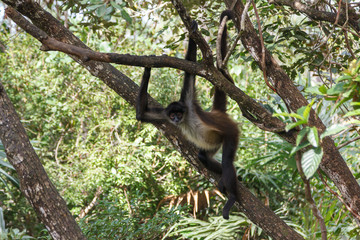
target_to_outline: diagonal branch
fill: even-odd
[[[329,22],[335,24],[337,21],[337,13],[317,10],[313,6],[304,4],[299,0],[291,1],[293,0],[269,0],[267,1],[271,4],[282,5],[291,7],[293,9],[303,13],[313,20],[316,20]],[[347,19],[345,12],[341,12],[338,21],[340,25],[344,25],[347,21],[348,20],[351,27],[358,33],[360,32],[359,19],[360,17],[352,11],[351,19]]]

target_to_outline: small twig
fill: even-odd
[[[360,136],[359,136],[355,138],[339,145],[338,147],[337,145],[337,149],[341,149],[341,148],[346,146],[353,142],[354,142],[360,139]]]
[[[347,31],[345,28],[344,31],[343,29],[345,39],[346,45],[349,51],[353,58],[353,59],[357,59],[357,58],[351,48],[349,42]]]
[[[60,137],[60,138],[55,149],[55,156],[56,164],[59,165],[60,165],[60,163],[57,156],[58,156],[58,149],[63,138],[64,134],[63,133]]]
[[[337,13],[333,27],[331,31],[328,35],[325,40],[316,47],[315,48],[314,50],[316,50],[320,48],[320,47],[326,43],[334,32],[335,30],[335,26],[337,25],[339,18],[341,10],[341,4],[342,0],[340,0],[338,5],[338,9]]]
[[[242,13],[240,24],[240,32],[244,31],[245,29],[245,25],[246,15],[250,6],[250,5],[252,1],[253,0],[247,0],[247,2]]]
[[[330,193],[337,197],[342,204],[343,202],[343,204],[347,210],[353,214],[353,216],[355,216],[360,222],[360,217],[355,211],[351,209],[351,207],[347,205],[345,201],[343,200],[339,194],[332,190],[328,184],[327,183],[327,182],[323,177],[320,171],[318,170],[317,172],[321,180]]]
[[[84,218],[95,205],[97,200],[99,197],[103,192],[103,190],[101,186],[99,186],[96,191],[93,199],[89,205],[84,209],[81,209],[80,213],[76,220],[78,220]]]
[[[263,36],[262,34],[262,30],[259,16],[257,10],[255,2],[252,0],[252,4],[254,9],[257,21],[259,33],[261,43],[262,51],[261,67],[263,72],[265,82],[270,89],[277,93],[277,92],[273,86],[269,83],[267,76],[266,70],[265,55],[266,54]]]
[[[301,164],[301,153],[297,152],[295,156],[296,162],[297,167],[301,178],[304,183],[305,191],[305,197],[308,202],[309,203],[313,213],[316,218],[317,219],[320,226],[321,232],[321,238],[322,240],[326,240],[327,238],[327,232],[325,223],[320,211],[319,211],[313,198],[312,199],[311,190],[310,181],[307,179],[303,171]]]

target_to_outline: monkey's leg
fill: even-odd
[[[237,182],[236,171],[234,167],[233,162],[235,157],[237,145],[236,142],[236,137],[229,135],[224,140],[223,148],[222,165],[222,176],[219,182],[219,187],[220,191],[224,191],[224,193],[228,193],[228,200],[223,209],[223,215],[224,219],[229,219],[229,212],[231,208],[234,204],[237,199]]]
[[[198,156],[199,160],[203,163],[206,168],[218,174],[222,174],[222,167],[220,163],[213,158],[213,155],[218,151],[212,151],[200,150],[198,154]]]

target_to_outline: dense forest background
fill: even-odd
[[[134,107],[65,54],[57,51],[40,51],[41,43],[16,25],[5,13],[6,4],[0,2],[0,81],[14,105],[29,138],[46,171],[85,235],[89,239],[266,239],[270,238],[234,206],[229,220],[223,220],[221,213],[226,197],[217,191],[215,183],[210,181],[189,164],[160,131],[150,124],[142,124],[136,120]],[[293,146],[275,133],[264,131],[245,118],[235,101],[229,98],[228,112],[239,125],[241,133],[235,164],[239,180],[259,199],[305,239],[321,239],[321,231],[319,221],[305,195],[305,184],[297,169],[295,151],[305,147],[312,155],[307,159],[310,170],[304,169],[310,184],[313,199],[325,222],[328,239],[359,239],[360,230],[355,212],[351,212],[332,182],[315,172],[322,158],[320,131],[308,124],[306,110],[289,113],[289,109],[276,92],[269,88],[259,67],[240,41],[229,60],[228,67],[237,87],[287,124],[289,130],[304,124],[300,135],[304,137]],[[345,23],[332,23],[311,18],[281,1],[255,1],[256,10],[251,4],[247,14],[258,31],[255,9],[258,13],[265,45],[303,95],[311,104],[317,115],[332,132],[328,132],[357,181],[359,177],[359,116],[360,64],[357,60],[359,49],[359,34]],[[170,1],[92,1],[40,1],[41,5],[90,48],[95,51],[137,55],[166,55],[183,58],[186,51],[188,32]],[[4,145],[0,141],[0,239],[50,239],[50,233],[41,222],[19,188],[18,175],[6,157]],[[200,1],[182,1],[190,16],[198,21],[200,32],[214,51],[221,12],[227,8],[222,1]],[[178,99],[182,85],[183,71],[170,68],[153,68],[149,90],[151,96],[164,105]],[[317,10],[337,14],[341,9],[349,14],[357,14],[360,3],[346,0],[346,5],[341,1],[302,1]],[[201,77],[197,77],[197,96],[204,109],[211,109],[213,84]],[[139,67],[113,64],[120,71],[139,85],[143,69]],[[229,43],[233,43],[238,33],[233,23],[229,22]],[[291,125],[296,119],[300,124]],[[203,58],[199,51],[198,60]]]

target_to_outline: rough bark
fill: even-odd
[[[335,145],[333,140],[329,137],[325,137],[321,145],[324,152],[323,158],[321,162],[320,167],[333,182],[339,190],[345,202],[349,206],[359,215],[360,213],[360,187]],[[269,80],[274,87],[277,93],[283,100],[288,107],[294,112],[300,107],[308,105],[308,102],[294,84],[290,78],[271,55],[267,49],[266,52],[266,72]],[[261,69],[262,49],[259,37],[248,17],[247,16],[245,23],[245,28],[244,32],[241,36],[241,40],[243,45],[253,57]],[[314,111],[311,111],[309,122],[309,126],[315,126],[322,133],[326,128]],[[237,1],[234,10],[239,20],[240,18],[244,7],[241,1]],[[233,0],[225,0],[225,2],[228,7],[232,5]],[[241,26],[237,25],[238,29]]]
[[[86,239],[68,209],[65,202],[52,183],[46,173],[37,155],[32,146],[16,112],[1,83],[0,84],[0,138],[4,146],[9,162],[14,166],[19,177],[21,190],[24,194],[49,232],[53,239],[67,239],[71,240],[78,239]]]
[[[291,8],[304,14],[313,20],[324,21],[335,24],[336,23],[340,25],[344,25],[349,24],[355,31],[359,33],[360,29],[359,22],[359,16],[350,6],[346,6],[346,1],[343,1],[340,11],[338,21],[336,21],[337,13],[335,12],[322,11],[317,9],[313,6],[305,4],[299,0],[292,1],[294,0],[268,0],[268,2],[272,4],[279,5],[287,6]],[[346,13],[345,7],[348,7],[348,12]]]
[[[247,216],[253,222],[264,230],[264,232],[274,239],[303,239],[301,236],[288,226],[273,212],[260,201],[248,190],[240,183],[238,183],[238,192],[241,193],[238,197],[241,203],[237,205]],[[48,13],[42,9],[39,5],[31,1],[7,1],[3,1],[13,7],[26,16],[39,28],[52,37],[60,41],[76,45],[77,46],[86,47],[85,45]],[[90,73],[99,78],[132,105],[135,105],[135,101],[138,89],[137,85],[127,77],[109,64],[91,61],[87,62],[82,62],[78,57],[71,56],[78,62],[87,69]],[[197,149],[183,138],[176,129],[169,124],[165,123],[155,125],[169,140],[197,170],[213,183],[220,177],[207,171],[199,161],[197,157]],[[153,100],[151,100],[153,104],[157,103]]]

